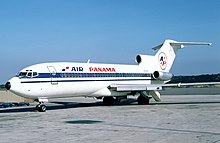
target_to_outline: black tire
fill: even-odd
[[[145,96],[140,95],[137,99],[138,104],[141,105],[149,105],[149,98]]]
[[[103,100],[103,104],[109,106],[114,104],[114,99],[115,101],[114,97],[110,96],[108,97],[104,97]]]
[[[44,104],[40,104],[36,106],[36,110],[40,112],[46,112],[46,106]]]

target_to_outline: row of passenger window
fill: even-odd
[[[150,77],[151,75],[152,74],[138,73],[61,73],[59,77],[64,78],[75,78],[90,77]]]

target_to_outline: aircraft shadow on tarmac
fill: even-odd
[[[51,104],[47,106],[47,110],[58,110],[65,109],[76,108],[91,107],[106,106],[101,102],[86,103],[68,102],[49,102],[54,104],[55,105]],[[171,102],[151,103],[148,105],[138,105],[139,106],[159,105],[168,105],[189,104],[189,105],[196,104],[220,104],[220,101],[207,101],[209,102],[202,101],[204,102],[199,101],[197,102]],[[17,108],[16,107],[10,108],[6,108],[0,109],[0,113],[7,113],[24,112],[38,112],[35,110],[35,106],[27,106],[29,107],[25,107]],[[138,102],[134,99],[129,99],[121,103],[117,103],[112,106],[131,106],[135,105],[136,107],[137,103]]]
[[[47,109],[48,110],[58,110],[63,109],[76,108],[91,107],[106,106],[101,102],[84,103],[70,102],[49,102],[51,103],[48,105],[46,103]],[[7,113],[24,112],[38,112],[35,110],[35,106],[28,106],[26,107],[21,107],[15,108],[17,107],[9,108],[4,108],[0,109],[0,113]],[[133,104],[137,101],[133,99],[130,99],[125,102],[119,103],[121,104],[117,103],[112,106],[116,106],[131,105]],[[52,103],[54,103],[54,104],[50,104]]]

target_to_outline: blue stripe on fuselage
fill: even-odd
[[[48,73],[38,73],[38,75],[34,77],[24,76],[20,76],[18,77],[22,79],[29,78],[27,79],[34,78],[90,78],[88,77],[94,78],[98,77],[103,78],[110,77],[108,78],[113,77],[117,78],[122,77],[151,77],[151,74],[147,73],[57,73],[53,75],[54,74]]]
[[[155,80],[153,79],[96,79],[92,78],[94,79],[80,80],[54,80],[56,79],[53,80],[49,79],[51,80],[41,81],[23,81],[20,83],[40,83],[55,82],[59,82],[57,83],[62,82],[85,82],[100,81],[138,81],[151,80]]]
[[[20,82],[22,83],[37,83],[56,82],[81,82],[100,81],[129,81],[152,80],[152,79],[148,77],[151,77],[151,74],[145,73],[57,73],[54,75],[50,73],[38,73],[38,76],[34,77],[30,77],[24,76],[18,78],[25,79],[44,79],[48,78],[48,80],[39,80],[25,81]],[[145,78],[143,79],[138,79],[140,78]],[[53,80],[51,79],[52,77],[53,79]],[[133,78],[131,79],[128,78]],[[100,79],[101,78],[103,79]]]

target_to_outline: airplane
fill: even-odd
[[[46,112],[46,105],[43,103],[49,102],[49,99],[54,98],[81,97],[94,97],[98,99],[103,99],[103,105],[113,105],[115,101],[121,102],[120,100],[130,95],[138,96],[137,99],[138,104],[149,104],[149,100],[152,98],[157,102],[161,101],[160,95],[159,91],[164,87],[166,87],[166,83],[172,79],[173,75],[170,71],[176,56],[176,52],[181,49],[186,45],[211,45],[211,43],[203,42],[179,42],[172,40],[165,40],[163,43],[151,49],[157,51],[155,55],[149,55],[137,54],[136,59],[137,65],[112,64],[90,63],[89,61],[84,63],[72,62],[60,62],[42,63],[29,66],[21,70],[17,75],[13,77],[5,84],[5,88],[11,92],[21,97],[34,99],[38,104],[35,109],[40,112]]]

